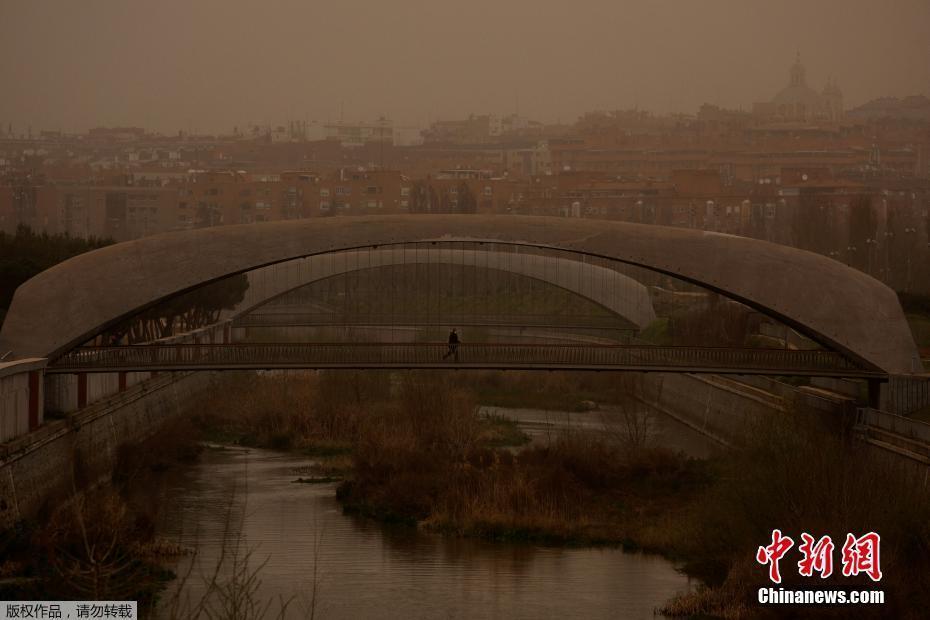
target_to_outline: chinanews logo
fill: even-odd
[[[872,604],[884,602],[884,591],[880,590],[808,589],[792,590],[783,588],[763,587],[758,590],[758,602],[765,604]],[[843,577],[867,576],[874,582],[880,582],[882,578],[880,550],[881,536],[874,531],[860,536],[848,532],[840,550],[840,572]],[[800,534],[800,544],[796,546],[799,558],[796,564],[800,577],[811,577],[818,575],[823,580],[834,574],[834,561],[836,546],[830,536],[817,537],[805,532]],[[767,545],[758,547],[755,558],[760,565],[767,567],[769,580],[774,584],[782,584],[782,571],[781,562],[795,546],[795,540],[783,534],[781,530],[775,528],[771,535],[771,542]]]

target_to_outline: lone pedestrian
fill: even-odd
[[[458,352],[459,338],[456,329],[453,327],[448,337],[448,349],[446,353],[443,357],[443,361],[452,355],[455,362],[458,362]]]

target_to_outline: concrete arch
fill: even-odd
[[[642,329],[655,320],[656,316],[647,287],[632,278],[607,268],[566,258],[535,254],[502,252],[491,249],[485,250],[421,247],[416,250],[395,246],[371,250],[351,250],[335,254],[310,256],[264,267],[251,271],[247,274],[250,284],[241,303],[234,309],[223,314],[223,318],[233,318],[252,311],[281,295],[305,285],[339,275],[376,267],[411,264],[438,264],[484,268],[521,275],[550,284],[590,300]]]
[[[408,242],[451,241],[483,241],[552,248],[608,258],[662,272],[702,285],[765,313],[872,368],[891,373],[919,372],[917,349],[895,293],[875,279],[832,260],[812,253],[753,239],[700,231],[606,221],[514,216],[442,215],[404,215],[316,219],[212,228],[156,236],[111,246],[70,259],[34,277],[18,289],[0,334],[0,347],[15,357],[55,357],[75,347],[103,329],[163,299],[223,277],[296,258],[335,251]]]

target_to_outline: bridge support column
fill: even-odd
[[[77,376],[78,381],[77,392],[77,409],[83,409],[87,404],[87,373],[78,373]]]
[[[127,388],[127,372],[121,370],[118,374],[118,391],[121,392],[125,391]]]

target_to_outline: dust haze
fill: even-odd
[[[437,119],[484,113],[518,113],[545,122],[572,122],[587,110],[640,108],[659,113],[692,113],[704,102],[747,111],[754,101],[767,100],[785,84],[788,65],[800,51],[811,82],[820,85],[832,78],[842,87],[848,107],[879,97],[930,93],[930,4],[923,0],[901,0],[889,5],[860,1],[711,1],[699,2],[586,0],[570,3],[475,0],[467,3],[423,0],[317,2],[311,1],[198,0],[151,3],[98,0],[83,2],[20,2],[0,1],[0,123],[76,132],[99,125],[137,125],[164,132],[225,132],[236,126],[282,122],[288,119],[328,121],[388,117],[402,124],[424,126]]]

